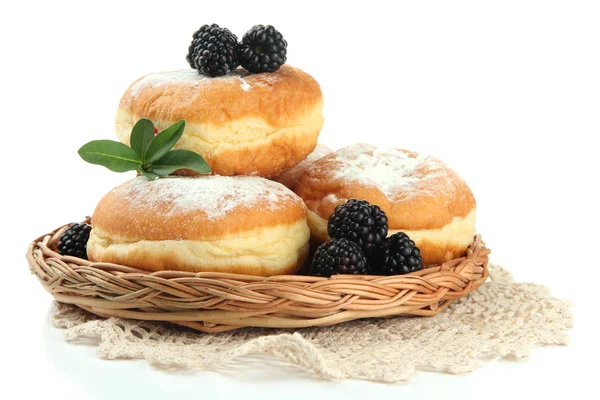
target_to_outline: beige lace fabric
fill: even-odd
[[[242,356],[254,354],[272,355],[288,362],[305,368],[324,378],[333,379],[351,378],[391,382],[409,380],[418,369],[458,373],[474,371],[486,357],[520,358],[528,356],[533,345],[566,345],[568,341],[567,329],[572,327],[571,302],[550,297],[548,288],[530,283],[515,283],[510,273],[498,266],[490,266],[490,279],[477,291],[455,302],[439,316],[426,318],[416,317],[360,320],[322,328],[308,328],[295,330],[248,328],[215,334],[206,334],[169,324],[137,321],[114,318],[100,319],[74,306],[57,303],[58,313],[52,317],[56,327],[67,328],[66,339],[73,340],[82,337],[96,337],[101,340],[97,352],[99,357],[107,359],[146,359],[149,363],[177,367],[209,369],[223,368]]]

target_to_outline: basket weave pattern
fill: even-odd
[[[365,276],[335,275],[330,278],[294,275],[264,277],[208,272],[197,273],[173,271],[150,272],[116,264],[98,263],[58,254],[55,246],[67,225],[35,240],[28,248],[27,257],[32,272],[57,301],[76,305],[99,316],[171,322],[206,332],[219,332],[247,326],[289,328],[325,326],[362,318],[402,316],[433,316],[444,310],[452,301],[463,297],[480,286],[488,278],[488,250],[478,234],[464,256],[442,264],[405,275],[391,276]]]

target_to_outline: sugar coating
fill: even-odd
[[[353,182],[361,185],[378,189],[390,200],[396,198],[400,194],[404,197],[419,192],[440,190],[440,177],[448,174],[448,168],[439,160],[430,156],[402,151],[395,149],[381,148],[368,144],[356,144],[341,149],[327,157],[338,164],[334,170],[333,178],[348,182]],[[448,184],[452,182],[444,182]]]
[[[209,220],[217,220],[224,217],[237,207],[254,208],[259,206],[266,210],[276,210],[281,208],[283,204],[289,205],[289,200],[301,203],[301,199],[283,185],[263,178],[242,176],[228,177],[212,175],[194,178],[188,177],[168,177],[150,181],[143,177],[138,177],[130,180],[113,190],[114,194],[123,198],[129,202],[133,208],[146,209],[154,209],[167,207],[166,216],[183,214],[187,212],[201,210],[205,212]]]
[[[131,96],[136,97],[142,89],[149,87],[159,87],[164,85],[179,84],[196,86],[198,90],[212,83],[222,81],[237,81],[241,90],[247,92],[251,90],[253,85],[260,85],[272,83],[277,78],[277,74],[251,74],[245,70],[240,68],[233,71],[223,76],[215,77],[211,77],[204,75],[193,69],[189,69],[154,73],[149,74],[143,77],[133,84],[130,89]],[[245,79],[252,75],[252,84]]]
[[[240,88],[244,91],[249,91],[252,87],[245,79],[241,77],[240,79],[241,83]]]

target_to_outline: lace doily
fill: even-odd
[[[65,337],[69,340],[85,337],[98,337],[100,342],[97,352],[99,357],[107,359],[146,359],[149,363],[190,368],[216,369],[244,355],[265,354],[274,356],[303,367],[324,378],[335,379],[351,378],[392,382],[410,379],[417,369],[435,370],[452,373],[461,373],[475,370],[485,357],[521,358],[529,355],[532,345],[539,344],[567,345],[568,341],[566,330],[572,326],[571,302],[550,297],[548,288],[535,284],[514,282],[510,273],[498,266],[490,266],[490,280],[477,291],[455,302],[441,314],[428,318],[412,317],[353,321],[325,328],[308,328],[295,330],[248,328],[215,334],[206,334],[169,324],[137,321],[113,318],[101,319],[74,306],[56,303],[58,311],[53,317],[54,326],[67,329]]]

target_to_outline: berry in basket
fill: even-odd
[[[419,248],[415,244],[404,232],[398,232],[385,239],[377,251],[373,262],[376,274],[383,275],[393,275],[410,273],[422,269],[422,259]]]
[[[87,245],[92,227],[86,223],[72,223],[66,231],[61,236],[58,242],[57,247],[58,252],[62,255],[78,257],[87,260]]]
[[[386,238],[388,230],[387,216],[377,205],[371,205],[365,200],[350,199],[349,201],[336,207],[328,222],[328,231],[332,239],[321,245],[316,252],[308,274],[318,276],[330,276],[334,274],[360,274],[401,275],[416,271],[422,268],[422,259],[419,248],[415,244],[404,232],[398,232]]]
[[[370,274],[370,269],[367,260],[360,246],[353,242],[343,238],[335,239],[319,246],[315,254],[314,259],[309,272],[310,275],[328,277],[334,274]]]
[[[357,244],[365,253],[370,255],[383,241],[386,237],[388,232],[388,220],[384,212],[376,205],[371,205],[365,200],[350,199],[348,202],[337,206],[334,212],[330,217],[328,223],[328,232],[331,238],[345,238]]]

